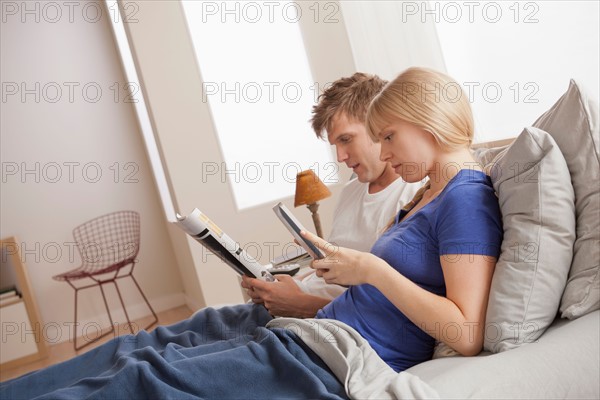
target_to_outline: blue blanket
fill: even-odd
[[[73,359],[0,384],[0,399],[30,398],[77,399],[87,398],[104,399],[162,398],[169,399],[204,398],[242,398],[246,399],[287,398],[308,398],[331,399],[347,398],[343,387],[322,360],[291,331],[277,328],[268,329],[263,326],[272,318],[262,306],[241,305],[216,309],[206,308],[188,319],[167,327],[159,327],[150,333],[143,331],[137,334],[118,337],[101,346]]]

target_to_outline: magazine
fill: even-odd
[[[276,280],[273,276],[267,269],[271,265],[263,266],[239,246],[239,244],[232,239],[206,216],[196,208],[190,215],[183,217],[177,214],[177,220],[176,225],[187,233],[226,263],[228,265],[241,275],[246,275],[264,280],[270,282]]]

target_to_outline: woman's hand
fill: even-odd
[[[313,260],[310,265],[316,271],[316,275],[324,278],[327,283],[333,283],[346,286],[353,285],[357,285],[370,282],[371,277],[376,273],[381,260],[372,254],[341,247],[328,242],[313,234],[302,230],[301,235],[312,243],[321,250],[326,258],[318,260]]]

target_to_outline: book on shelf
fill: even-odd
[[[2,299],[14,296],[19,294],[16,288],[17,287],[11,287],[9,288],[8,288],[0,290],[0,299]]]
[[[0,294],[0,307],[2,307],[10,305],[18,302],[21,301],[21,295],[15,288],[13,289],[3,290]]]

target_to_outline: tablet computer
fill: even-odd
[[[300,245],[300,246],[306,250],[309,255],[315,259],[320,259],[324,258],[324,254],[311,242],[302,237],[299,233],[303,230],[306,231],[306,230],[285,205],[280,202],[273,207],[274,212],[290,232]]]

